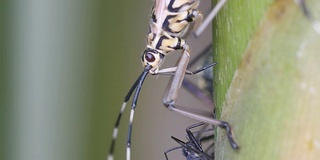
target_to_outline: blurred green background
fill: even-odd
[[[144,49],[149,15],[153,1],[149,0],[130,1],[132,0],[118,1],[84,0],[72,1],[34,0],[21,1],[16,0],[1,0],[0,5],[0,88],[0,123],[1,127],[0,138],[0,160],[102,160],[106,158],[109,147],[114,124],[125,94],[142,70],[140,59],[141,54]],[[183,140],[185,136],[185,127],[195,122],[176,115],[165,109],[162,104],[162,97],[169,77],[149,77],[146,81],[138,104],[133,132],[132,149],[133,159],[164,159],[163,151],[178,145],[169,138],[173,135]],[[127,132],[128,112],[125,113],[120,129],[120,133],[116,149],[116,159],[125,159],[125,140]],[[197,41],[200,47],[192,47],[195,53],[201,51],[206,45],[211,43],[211,34],[207,34]],[[179,96],[183,98],[179,102],[193,106],[200,106],[193,96],[188,94]],[[208,0],[207,8],[202,12],[209,13],[210,3]],[[175,62],[166,62],[166,66],[172,66]],[[190,42],[190,46],[195,46],[194,42]]]

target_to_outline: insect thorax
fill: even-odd
[[[197,9],[196,9],[199,3],[199,0],[156,0],[152,9],[152,15],[150,19],[148,36],[147,41],[147,45],[155,49],[163,51],[165,55],[169,52],[175,50],[181,49],[185,45],[185,41],[181,38],[188,32],[190,23],[194,21],[196,17],[199,13]]]

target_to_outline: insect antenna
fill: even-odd
[[[131,137],[132,125],[134,113],[134,110],[136,106],[138,99],[139,94],[143,83],[151,67],[150,65],[147,65],[144,70],[132,86],[126,96],[123,103],[120,111],[117,118],[113,132],[112,140],[111,145],[108,156],[108,160],[113,160],[113,156],[115,145],[116,140],[118,135],[119,126],[122,115],[126,107],[126,105],[130,98],[134,90],[136,89],[132,103],[130,117],[129,127],[127,142],[127,151],[131,152],[130,151]]]
[[[127,160],[130,160],[131,150],[131,140],[132,126],[134,115],[134,110],[135,110],[139,95],[140,91],[142,87],[142,85],[151,68],[151,65],[147,65],[144,70],[142,74],[141,75],[138,85],[135,92],[134,97],[132,101],[132,103],[130,115],[128,131],[127,142]]]

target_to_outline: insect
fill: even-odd
[[[206,155],[206,151],[203,150],[201,143],[201,141],[208,139],[212,139],[214,135],[213,136],[213,132],[211,135],[201,136],[200,138],[196,138],[195,134],[201,134],[207,132],[211,132],[215,131],[211,128],[206,130],[201,130],[196,133],[191,132],[191,129],[201,126],[205,125],[206,123],[201,122],[190,126],[186,128],[187,136],[187,142],[183,142],[183,141],[177,138],[172,136],[171,138],[177,142],[180,146],[169,149],[164,152],[166,159],[168,160],[168,153],[175,150],[180,149],[182,149],[183,156],[188,160],[212,160],[213,158],[214,157],[207,154]]]
[[[187,143],[177,138],[172,136],[171,138],[179,144],[180,146],[169,149],[164,152],[166,159],[168,160],[168,153],[178,149],[182,149],[182,153],[184,157],[188,160],[212,160],[214,156],[212,152],[211,157],[208,153],[208,150],[213,148],[214,143],[213,143],[207,147],[207,150],[204,150],[201,144],[202,141],[213,140],[214,136],[213,132],[214,130],[213,126],[209,126],[209,129],[205,129],[206,123],[201,122],[190,126],[186,128],[187,136]],[[213,95],[213,72],[212,68],[205,70],[198,86],[194,84],[190,81],[188,79],[184,79],[182,86],[200,100],[205,103],[209,106],[214,106],[212,99]],[[208,64],[212,63],[212,56],[213,52],[212,49],[212,45],[209,45],[198,55],[190,62],[188,68],[196,64],[200,59],[204,59],[204,65],[208,65]],[[203,126],[202,129],[196,132],[191,132],[191,129],[201,126]],[[203,136],[202,134],[210,131],[210,135]],[[213,113],[212,117],[215,118],[215,111],[213,108]]]
[[[170,110],[181,115],[224,128],[227,132],[227,136],[232,147],[237,150],[238,146],[233,138],[231,128],[227,122],[215,120],[213,118],[200,115],[178,108],[174,105],[176,98],[177,100],[178,93],[185,75],[186,74],[193,75],[205,70],[215,65],[215,63],[209,65],[193,71],[187,70],[190,54],[189,46],[183,38],[190,29],[190,23],[197,27],[202,19],[202,15],[197,9],[200,0],[155,0],[152,10],[152,15],[150,19],[148,36],[147,37],[147,46],[141,57],[142,63],[144,67],[144,70],[132,86],[125,98],[123,103],[114,128],[112,141],[108,157],[109,160],[113,160],[113,154],[115,143],[117,137],[119,124],[127,103],[134,91],[135,90],[132,102],[129,120],[126,155],[126,159],[129,160],[131,156],[131,136],[134,113],[141,88],[146,77],[149,73],[153,75],[173,75],[163,98],[163,104]],[[177,66],[159,70],[165,58],[171,51],[181,50],[182,52],[179,60]],[[207,26],[212,19],[226,2],[226,0],[221,0],[210,13],[208,17],[198,28],[195,32],[195,35],[201,34],[202,30]]]

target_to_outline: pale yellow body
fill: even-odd
[[[158,71],[164,59],[164,56],[168,55],[171,51],[178,50],[182,50],[188,48],[185,40],[181,38],[189,31],[189,27],[192,22],[202,17],[201,13],[196,9],[199,4],[199,0],[156,0],[152,9],[152,16],[150,20],[149,26],[149,30],[147,38],[147,48],[142,57],[142,61],[144,66],[148,65],[148,64],[152,66],[150,73],[154,74]],[[148,54],[148,56],[145,55]]]

